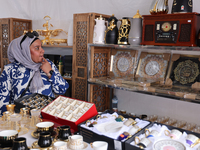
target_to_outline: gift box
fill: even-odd
[[[128,126],[125,126],[124,123],[131,118],[131,119],[136,121],[134,125],[137,125],[141,128],[137,131],[141,130],[150,124],[150,121],[145,121],[125,114],[117,113],[113,111],[109,110],[107,110],[102,113],[78,125],[79,131],[83,138],[87,143],[91,143],[95,141],[105,141],[109,143],[108,145],[108,149],[111,150],[117,149],[120,150],[124,150],[125,148],[125,141],[132,136],[135,134],[126,136],[127,135],[122,133],[126,133],[130,130],[129,129],[133,127],[132,125]],[[122,118],[119,116],[123,116],[124,120],[120,123],[124,124],[121,126],[119,126],[120,121],[118,121]],[[141,122],[145,124],[142,125]],[[123,138],[124,136],[124,140]]]
[[[55,98],[40,94],[36,93],[32,93],[34,94],[31,94],[27,96],[25,96],[14,101],[15,106],[16,104],[15,108],[15,112],[18,113],[19,113],[21,108],[28,107],[31,109],[42,109],[54,100]]]
[[[48,119],[57,122],[62,125],[69,125],[74,131],[78,131],[78,124],[79,124],[87,120],[92,117],[93,117],[98,114],[97,113],[96,107],[94,103],[87,102],[71,98],[63,96],[59,96],[52,102],[43,109],[42,108],[41,114],[44,119]]]
[[[142,150],[140,149],[153,150],[151,149],[160,150],[165,148],[163,147],[174,149],[185,149],[196,150],[200,145],[199,143],[193,147],[192,147],[187,143],[186,138],[189,139],[187,138],[195,139],[195,136],[198,140],[200,138],[200,134],[190,131],[164,124],[155,122],[154,122],[150,124],[145,128],[136,134],[125,142],[125,149],[128,150]],[[142,148],[141,146],[142,144],[141,139],[146,137],[150,140],[150,142],[147,146]],[[178,138],[173,138],[173,140],[170,136],[170,132],[172,135],[172,131],[173,129],[177,130],[174,132],[180,131],[181,135],[176,137]],[[141,143],[138,145],[135,144],[135,138],[139,138]],[[148,130],[149,132],[149,134],[145,135],[145,131]],[[153,134],[152,130],[155,133],[155,130],[159,132],[157,133],[159,134]],[[145,144],[144,140],[143,141]],[[152,132],[152,136],[151,134]]]

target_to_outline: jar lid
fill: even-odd
[[[139,10],[138,9],[136,15],[133,16],[133,18],[141,18],[143,17],[139,14]]]
[[[99,18],[96,19],[99,20],[104,20],[104,18],[102,16],[101,14]]]

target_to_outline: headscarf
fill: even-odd
[[[36,63],[31,59],[30,46],[36,39],[39,39],[35,35],[30,38],[30,36],[24,35],[23,35],[19,37],[11,41],[11,42],[9,45],[7,53],[8,57],[8,58],[11,63],[16,61],[20,63],[25,66],[25,67],[30,69],[33,70],[34,76],[33,74],[33,78],[30,84],[30,92],[32,93],[36,92],[39,88],[44,86],[40,72],[40,69],[41,63]],[[22,40],[23,38],[23,42],[21,42]]]

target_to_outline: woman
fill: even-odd
[[[37,93],[52,97],[54,97],[54,93],[60,95],[64,94],[69,86],[67,82],[62,77],[54,63],[49,60],[44,58],[44,51],[41,46],[43,45],[40,40],[36,31],[32,31],[34,32],[29,32],[13,40],[9,45],[7,53],[8,54],[8,58],[11,63],[5,66],[3,71],[0,77],[0,114],[2,115],[3,112],[6,111],[6,105],[10,103],[14,103],[14,100],[18,99],[25,95],[29,95],[33,93]]]

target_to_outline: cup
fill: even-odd
[[[81,135],[73,135],[68,137],[69,141],[69,148],[72,149],[82,149],[84,146],[83,140],[83,136]]]
[[[13,130],[17,130],[19,133],[21,130],[21,118],[22,118],[20,114],[14,113],[11,115],[10,114],[11,128]]]
[[[96,141],[92,143],[90,143],[90,146],[95,150],[107,150],[108,148],[108,143],[104,141]]]
[[[53,150],[67,150],[67,143],[63,141],[56,141],[53,145]]]
[[[132,135],[133,135],[139,131],[140,130],[139,126],[135,125],[129,129],[128,133]]]
[[[151,133],[149,129],[145,129],[145,136],[146,138],[155,137],[159,135],[159,132],[156,130],[152,130]]]
[[[151,142],[148,138],[142,138],[141,141],[137,135],[135,138],[135,144],[137,145],[142,149],[146,148]]]
[[[21,119],[21,123],[24,124],[31,122],[30,121],[30,108],[26,107],[22,108],[20,108],[20,113],[22,117]]]
[[[124,126],[125,124],[128,128],[130,125],[133,125],[137,123],[134,119],[130,118],[124,122]]]
[[[26,138],[22,137],[20,137],[13,140],[13,145],[12,150],[29,150],[26,143]]]
[[[16,105],[14,104],[8,104],[7,106],[6,104],[7,111],[11,112],[9,113],[14,113],[15,112],[14,109]]]
[[[40,135],[38,140],[38,144],[41,148],[45,148],[51,146],[52,142],[51,136],[51,132],[47,132],[43,131],[45,132],[40,132]]]
[[[57,127],[58,135],[58,139],[62,140],[66,140],[69,138],[67,137],[71,135],[71,133],[70,126],[64,125],[63,126],[59,126]]]
[[[41,121],[40,116],[41,110],[37,109],[33,109],[29,112],[31,112],[31,119],[29,128],[31,129],[35,129],[36,124],[40,122]]]
[[[12,147],[13,144],[13,140],[18,137],[18,132],[15,130],[4,130],[0,132],[0,143],[1,147]]]
[[[54,127],[54,123],[52,122],[46,121],[48,122],[40,122],[36,124],[37,133],[38,131],[39,133],[44,131],[51,132],[52,134]]]
[[[171,132],[167,130],[164,131],[165,135],[168,136],[173,139],[179,139],[182,134],[182,132],[180,132],[180,131],[176,129],[172,129]]]
[[[197,145],[200,141],[200,139],[196,136],[192,134],[188,134],[186,137],[186,141],[187,145],[188,145],[193,148],[196,144]]]

